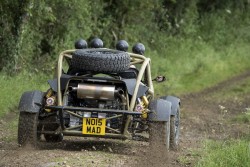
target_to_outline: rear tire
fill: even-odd
[[[30,145],[31,146],[35,148],[37,147],[38,137],[38,113],[35,113],[21,112],[19,116],[18,133],[18,143],[22,146]]]
[[[155,121],[150,123],[149,132],[149,143],[152,149],[156,149],[157,151],[161,150],[162,151],[167,151],[169,150],[170,132],[170,121],[165,121],[157,122]]]
[[[173,150],[178,150],[179,142],[180,125],[180,110],[179,105],[177,109],[176,115],[172,115],[170,119],[170,149]]]

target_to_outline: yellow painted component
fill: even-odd
[[[48,98],[52,96],[53,92],[53,90],[51,89],[49,89],[46,95],[46,98]]]
[[[143,111],[142,114],[142,118],[145,119],[148,117],[147,111]]]
[[[45,109],[46,112],[51,112],[51,109]]]
[[[142,114],[142,118],[145,119],[148,117],[148,112],[147,107],[148,109],[149,102],[146,96],[142,96],[141,99],[141,101],[142,99],[141,104],[143,108]]]
[[[83,118],[82,130],[82,134],[99,135],[105,135],[106,123],[106,119],[102,118],[103,119],[97,118]]]
[[[149,102],[146,96],[142,96],[142,100],[145,105],[146,108],[149,104]]]

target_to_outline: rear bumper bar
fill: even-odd
[[[69,111],[76,111],[91,112],[108,113],[112,113],[128,115],[142,115],[142,113],[140,112],[131,111],[127,110],[120,110],[108,109],[92,108],[78,107],[62,106],[45,106],[45,109],[57,110],[62,111],[68,110]]]
[[[127,110],[118,110],[110,109],[90,108],[81,107],[61,106],[45,106],[45,109],[50,109],[55,111],[59,111],[60,125],[61,125],[62,133],[66,136],[72,136],[93,137],[110,138],[125,139],[131,137],[129,134],[125,133],[127,130],[126,125],[125,125],[126,123],[127,125],[128,119],[124,125],[123,129],[119,134],[111,133],[107,133],[104,135],[90,135],[82,134],[82,132],[74,129],[81,128],[82,125],[79,125],[74,127],[70,127],[66,128],[64,125],[63,112],[66,112],[72,115],[81,119],[85,117],[84,116],[74,112],[74,111],[81,112],[101,113],[107,113],[116,114],[121,116],[125,116],[126,119],[130,118],[129,117],[129,115],[134,116],[139,116],[143,114],[140,112],[131,111]]]
[[[59,115],[61,128],[63,135],[68,136],[96,137],[107,138],[111,138],[124,139],[129,138],[132,136],[127,131],[129,123],[131,118],[129,117],[134,116],[139,116],[143,114],[140,112],[131,111],[125,110],[103,109],[97,108],[75,107],[67,106],[45,106],[45,109],[49,109],[53,111],[59,111]],[[125,116],[126,122],[123,123],[123,126],[121,131],[117,133],[107,133],[104,135],[90,135],[82,134],[82,132],[75,129],[83,127],[82,126],[82,124],[77,125],[79,126],[69,127],[65,127],[64,123],[63,114],[65,112],[79,118],[80,119],[84,118],[84,116],[80,114],[79,116],[78,111],[83,112],[100,113],[113,114],[117,114],[117,117]],[[112,116],[105,119],[113,118]],[[78,112],[73,112],[76,111]]]

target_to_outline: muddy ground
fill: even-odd
[[[237,138],[249,134],[250,127],[249,123],[239,123],[231,121],[232,118],[240,114],[250,107],[250,95],[245,94],[240,97],[233,97],[225,99],[219,98],[218,94],[222,94],[242,83],[250,80],[250,71],[230,79],[210,88],[197,93],[188,94],[180,97],[182,101],[181,112],[181,125],[180,148],[176,151],[164,152],[154,151],[150,150],[148,142],[143,141],[119,140],[113,140],[89,138],[66,137],[62,143],[53,144],[42,141],[39,149],[25,148],[19,147],[16,140],[17,136],[17,125],[18,113],[14,111],[9,112],[5,117],[0,120],[0,167],[8,166],[13,167],[17,166],[40,167],[65,166],[65,167],[86,166],[165,166],[181,167],[192,166],[201,158],[200,150],[203,146],[204,140],[209,139],[221,140],[231,138]]]

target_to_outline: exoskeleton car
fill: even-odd
[[[150,59],[144,56],[145,47],[139,43],[133,47],[133,53],[127,52],[128,44],[124,41],[119,41],[115,49],[100,48],[101,44],[98,46],[98,39],[94,39],[91,44],[92,48],[86,48],[86,42],[82,44],[76,43],[76,49],[63,51],[59,56],[57,66],[56,77],[48,81],[49,87],[46,92],[36,90],[23,93],[19,105],[18,143],[22,146],[28,144],[36,146],[43,135],[47,142],[61,142],[64,136],[74,136],[103,138],[124,139],[134,139],[142,133],[149,133],[149,141],[151,145],[157,144],[168,151],[169,148],[176,149],[178,145],[179,133],[180,109],[180,99],[173,96],[165,96],[158,98],[154,98],[154,91],[153,82],[151,76]],[[160,77],[161,81],[165,79]]]

